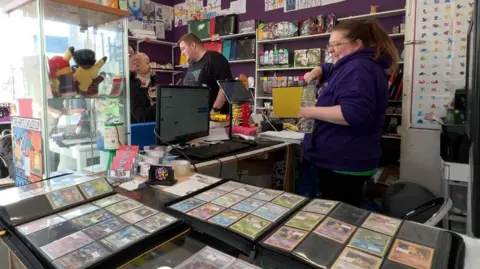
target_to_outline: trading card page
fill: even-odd
[[[239,233],[249,238],[254,239],[264,230],[271,224],[271,222],[267,220],[257,217],[251,215],[247,215],[247,216],[238,221],[228,228]]]
[[[292,208],[299,204],[306,199],[305,198],[305,197],[300,196],[289,193],[283,193],[283,194],[274,199],[272,202],[277,204],[288,208]]]
[[[53,260],[66,254],[72,251],[82,247],[94,241],[84,233],[80,231],[62,238],[56,241],[50,243],[40,248],[51,260]]]
[[[205,202],[194,198],[190,198],[185,200],[184,200],[170,206],[170,208],[174,209],[181,212],[185,213],[201,205],[205,204]]]
[[[99,209],[100,208],[92,204],[83,204],[85,205],[78,206],[68,210],[58,213],[58,215],[65,219],[69,220],[80,216],[94,211]]]
[[[230,181],[216,187],[215,189],[227,192],[230,192],[241,187],[245,185],[245,184],[240,183],[232,181]]]
[[[251,198],[246,198],[248,199],[243,200],[231,207],[233,209],[244,212],[250,213],[266,203],[265,201],[255,199]]]
[[[232,264],[235,260],[235,258],[209,247],[205,247],[200,251],[195,254],[191,257],[176,267],[174,269],[201,269],[199,268],[206,269],[220,269],[227,268],[228,265]]]
[[[317,225],[325,216],[325,215],[318,214],[302,211],[300,211],[288,221],[285,225],[309,231],[313,230]]]
[[[101,241],[113,250],[119,249],[136,241],[146,236],[147,236],[147,234],[132,226],[129,226],[108,236]]]
[[[120,215],[124,213],[134,209],[142,206],[142,204],[136,201],[131,199],[127,199],[127,200],[122,201],[111,205],[104,208],[116,215]]]
[[[109,196],[93,202],[93,204],[94,204],[102,208],[118,202],[128,199],[129,198],[120,194],[114,194],[116,195]]]
[[[250,185],[245,185],[239,188],[234,191],[235,194],[243,196],[248,197],[260,191],[262,188]]]
[[[337,260],[331,269],[377,269],[381,266],[382,259],[347,247],[342,253]]]
[[[207,202],[209,202],[217,198],[226,194],[226,192],[219,190],[215,189],[211,189],[194,196],[194,198]]]
[[[344,222],[328,217],[313,231],[317,234],[338,242],[342,244],[346,242],[355,229],[355,227]]]
[[[288,208],[282,207],[282,206],[271,203],[267,203],[253,212],[252,214],[266,219],[270,221],[274,222],[288,212]]]
[[[288,251],[289,252],[293,251],[297,245],[301,242],[308,233],[307,231],[302,230],[293,228],[286,226],[281,226],[277,231],[264,241],[265,244]]]
[[[95,197],[112,191],[112,188],[104,178],[98,178],[91,181],[84,183],[80,184],[79,186],[81,190],[87,199]]]
[[[393,218],[378,214],[372,213],[369,216],[362,225],[362,227],[367,228],[371,230],[383,233],[391,236],[395,235],[396,232],[400,225],[402,221],[398,219]]]
[[[434,249],[428,247],[402,240],[396,239],[390,251],[388,259],[414,268],[423,269],[431,269],[432,261],[434,253]]]
[[[252,196],[251,198],[257,199],[269,202],[283,193],[283,191],[274,190],[270,189],[264,189],[260,191],[253,195]]]
[[[318,199],[316,199],[312,201],[306,206],[301,210],[320,214],[328,214],[335,206],[339,202],[334,201]]]
[[[349,244],[350,246],[361,250],[378,256],[383,257],[390,244],[391,238],[389,236],[368,230],[367,229],[359,228],[351,240]]]
[[[58,268],[65,269],[84,268],[97,262],[98,261],[111,254],[111,252],[99,244],[97,243],[93,243],[86,246],[76,250],[68,254],[57,259],[53,262]]]
[[[65,221],[66,220],[56,215],[52,215],[44,218],[39,219],[16,227],[22,234],[27,235],[39,231],[57,224]]]
[[[113,217],[83,230],[83,232],[92,238],[96,240],[97,240],[106,236],[110,234],[126,227],[129,226],[129,223],[119,218]]]
[[[148,232],[148,233],[152,233],[162,229],[177,221],[177,219],[172,216],[168,215],[164,213],[160,213],[155,215],[136,223],[135,225]]]
[[[158,213],[158,211],[153,209],[146,206],[143,206],[128,212],[121,215],[119,216],[123,219],[126,220],[132,224],[144,219],[157,213]]]
[[[212,203],[225,207],[229,207],[246,198],[243,196],[238,195],[231,193],[229,193],[216,199],[212,201]]]
[[[84,226],[82,227],[87,227],[105,220],[114,217],[114,215],[102,209],[97,210],[76,218],[71,221],[75,223]]]
[[[228,209],[216,215],[208,220],[210,222],[218,225],[223,227],[227,227],[247,215],[247,213],[242,212],[230,209]]]

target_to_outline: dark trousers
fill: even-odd
[[[297,193],[304,195],[316,193],[320,195],[307,195],[310,197],[319,197],[323,199],[341,201],[357,207],[361,207],[363,203],[363,184],[370,179],[370,176],[356,176],[341,174],[328,169],[325,169],[315,165],[310,161],[304,158],[302,162],[300,181],[298,185]],[[315,167],[314,171],[311,167]]]

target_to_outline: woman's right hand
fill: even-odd
[[[316,79],[320,79],[321,77],[322,70],[321,67],[317,66],[309,72],[308,72],[304,74],[304,78],[305,82],[310,83],[311,81]]]

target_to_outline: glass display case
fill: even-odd
[[[50,177],[52,173],[58,170],[90,171],[106,170],[111,156],[120,145],[129,143],[128,135],[130,127],[129,97],[128,58],[127,19],[129,12],[81,0],[1,0],[0,9],[2,25],[2,34],[12,41],[2,44],[2,61],[0,65],[2,88],[1,94],[14,103],[12,110],[13,151],[17,185],[41,180]]]

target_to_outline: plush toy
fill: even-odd
[[[75,81],[78,88],[78,94],[85,96],[94,96],[98,94],[98,84],[104,80],[103,76],[98,75],[99,71],[103,66],[107,60],[107,56],[97,61],[95,59],[95,54],[92,50],[86,49],[74,51],[73,56],[74,60],[78,67],[74,72],[73,76]]]
[[[74,93],[73,88],[74,85],[73,82],[72,70],[69,62],[72,57],[74,51],[74,47],[69,47],[66,51],[63,56],[55,56],[48,60],[49,76],[50,84],[53,96],[58,98],[59,97],[67,95],[70,93]]]

